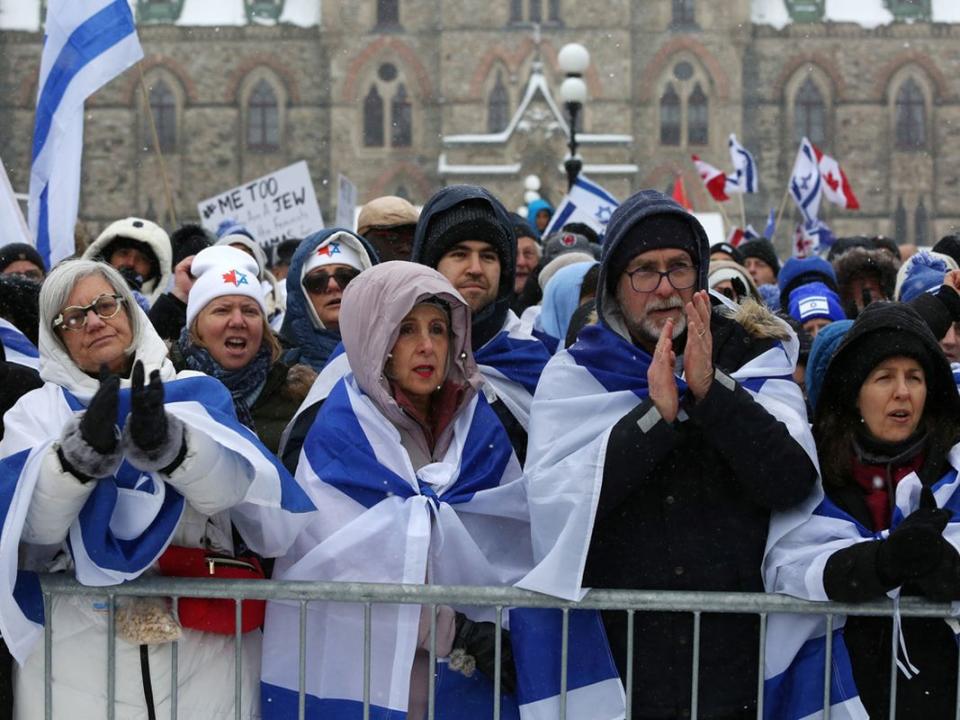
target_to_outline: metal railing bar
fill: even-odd
[[[501,675],[502,647],[501,629],[502,625],[502,606],[496,606],[495,631],[495,658],[494,681],[494,697],[493,720],[500,720],[501,714],[501,684],[502,680]]]
[[[567,673],[568,669],[569,633],[569,608],[562,608],[562,615],[561,646],[561,673],[560,696],[560,707],[559,720],[566,720],[568,680]]]
[[[763,720],[764,716],[764,699],[765,677],[765,651],[767,628],[767,617],[766,613],[759,613],[759,640],[758,663],[758,681],[757,704],[756,720]]]
[[[898,667],[897,663],[899,646],[899,635],[900,623],[895,615],[892,619],[891,648],[890,683],[889,702],[889,719],[894,720],[896,716],[897,688],[897,679]]]
[[[299,655],[298,662],[298,720],[305,720],[306,684],[306,645],[307,601],[301,600],[299,610],[299,642],[298,651]]]
[[[824,688],[823,693],[824,698],[823,720],[829,720],[831,712],[831,694],[833,634],[834,615],[828,614],[825,619],[826,623],[825,634]]]
[[[701,613],[698,611],[694,611],[693,616],[694,621],[693,628],[693,645],[691,679],[691,703],[690,714],[691,720],[697,720],[698,716],[699,692],[699,669],[701,633]]]
[[[372,606],[370,602],[366,602],[364,606],[364,638],[363,661],[363,720],[370,720],[370,696],[371,674],[371,648]]]
[[[632,716],[633,669],[634,663],[634,634],[635,610],[627,610],[627,653],[626,676],[626,684],[625,691],[626,701],[625,716],[626,720],[631,720]]]
[[[430,636],[429,649],[427,715],[427,720],[434,720],[435,716],[435,696],[436,674],[436,642],[437,620],[437,605],[429,605],[430,619]]]
[[[468,605],[481,606],[517,606],[534,608],[620,610],[754,614],[762,613],[839,614],[862,616],[891,616],[895,613],[892,601],[882,600],[856,604],[809,601],[778,594],[680,591],[616,590],[590,590],[580,602],[574,602],[539,593],[506,587],[419,585],[287,581],[203,579],[150,576],[110,588],[116,596],[170,596],[216,598],[270,599],[292,602],[322,600],[334,602]],[[104,589],[84,586],[63,574],[39,576],[44,591],[63,595],[102,596]],[[901,616],[943,618],[952,616],[950,603],[933,603],[917,598],[903,598],[900,602]]]
[[[116,646],[116,595],[110,594],[108,598],[107,641],[107,720],[114,720],[115,714]]]
[[[241,720],[242,697],[242,602],[239,598],[234,600],[235,622],[234,644],[235,666],[235,720]]]
[[[52,625],[52,595],[44,591],[43,598],[45,623],[44,624],[44,710],[45,720],[52,720],[53,716],[52,697]]]
[[[171,643],[171,659],[170,694],[171,720],[177,720],[178,708],[178,682],[179,640]],[[173,596],[173,611],[175,616],[178,617],[178,611],[179,597]]]

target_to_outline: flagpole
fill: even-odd
[[[746,228],[746,222],[744,201],[743,197],[743,193],[738,193],[740,213],[741,219],[741,227],[745,232]]]
[[[165,163],[160,146],[159,137],[149,100],[149,94],[146,85],[141,62],[136,63],[139,76],[139,81],[145,105],[145,110],[151,130],[152,139],[161,174],[167,206],[173,226],[179,226],[172,193]]]
[[[789,183],[784,193],[778,210],[776,222],[773,234],[776,237],[776,233],[779,228],[782,217],[789,194]]]
[[[711,195],[711,197],[721,213],[727,226],[731,225],[729,218],[723,205]]]

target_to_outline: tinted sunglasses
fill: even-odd
[[[302,284],[306,291],[312,294],[325,294],[328,290],[329,282],[331,275],[342,292],[350,281],[359,275],[360,271],[353,268],[339,268],[331,274],[325,270],[319,270],[308,275],[303,279]]]

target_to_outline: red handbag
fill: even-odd
[[[238,558],[215,553],[205,549],[170,545],[158,560],[160,571],[163,576],[182,577],[245,579],[265,579],[258,557],[250,556]],[[178,613],[180,624],[184,627],[199,631],[230,635],[235,634],[235,601],[227,599],[182,597],[178,602]],[[247,633],[259,628],[264,622],[266,600],[251,599],[241,601],[241,633]]]

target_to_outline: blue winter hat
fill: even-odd
[[[790,294],[788,302],[788,311],[791,317],[801,323],[820,318],[835,321],[846,318],[838,295],[823,283],[819,282],[812,282],[797,287]]]
[[[811,349],[805,371],[805,387],[808,400],[812,409],[816,407],[826,370],[834,353],[849,329],[853,324],[853,320],[843,319],[831,323],[818,332]]]
[[[765,306],[773,312],[780,310],[780,293],[777,284],[763,284],[756,287],[762,299]]]
[[[818,256],[814,255],[806,258],[791,258],[786,261],[777,277],[777,281],[780,291],[780,306],[787,306],[789,295],[794,289],[809,282],[821,282],[834,291],[838,291],[836,276],[834,269],[830,262]]]
[[[949,268],[945,261],[926,252],[921,252],[910,258],[901,287],[899,299],[903,302],[908,302],[925,292],[934,291],[942,285],[944,277]]]

